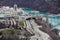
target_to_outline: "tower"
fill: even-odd
[[[14,5],[14,10],[17,11],[17,4]]]
[[[17,5],[16,3],[14,6],[14,16],[18,15],[17,14],[17,8],[18,10]]]

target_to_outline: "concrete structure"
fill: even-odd
[[[4,6],[0,8],[0,19],[1,17],[0,22],[1,22],[7,25],[11,25],[9,24],[14,25],[12,24],[16,25],[16,21],[19,21],[19,17],[18,12],[21,12],[17,9],[17,5],[14,5],[14,8],[11,7],[11,8],[7,6]]]
[[[16,19],[9,17],[8,18],[4,18],[0,19],[0,22],[6,25],[11,25],[9,24],[14,25],[12,24],[16,25],[16,21],[18,21]]]
[[[35,35],[36,36],[32,36],[30,40],[42,40],[40,37]]]
[[[15,3],[14,8],[14,10],[17,11],[17,5]]]
[[[26,27],[27,31],[28,29],[30,33],[33,33],[37,36],[32,36],[30,40],[50,40],[50,36],[46,33],[38,29],[40,28],[36,26],[39,26],[34,22],[33,18],[32,20],[26,20],[26,25],[27,23]]]

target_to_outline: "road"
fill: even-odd
[[[32,35],[34,33],[32,27],[31,22],[30,24],[29,20],[26,20],[26,28]]]
[[[34,20],[29,20],[31,21],[26,21],[27,27],[28,29],[32,30],[33,27],[34,30],[32,31],[36,34],[35,35],[40,37],[41,39],[42,40],[50,40],[50,36],[46,33],[42,31],[38,28],[36,22],[35,24]]]
[[[5,29],[0,29],[0,31],[9,30],[11,29],[8,28],[3,28]]]

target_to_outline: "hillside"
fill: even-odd
[[[56,14],[60,13],[60,8],[59,3],[60,5],[59,1],[60,2],[59,0],[0,0],[0,6],[14,6],[12,5],[17,4],[19,8],[20,7],[29,8],[35,10],[37,10],[43,12],[47,12]]]

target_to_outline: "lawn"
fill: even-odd
[[[10,29],[6,30],[0,31],[0,35],[2,35],[2,33],[6,33],[4,32],[9,33],[14,32],[13,30]],[[16,29],[15,30],[16,33],[19,33],[21,31]]]
[[[24,26],[24,22],[22,21],[20,21],[19,24],[22,28]]]

